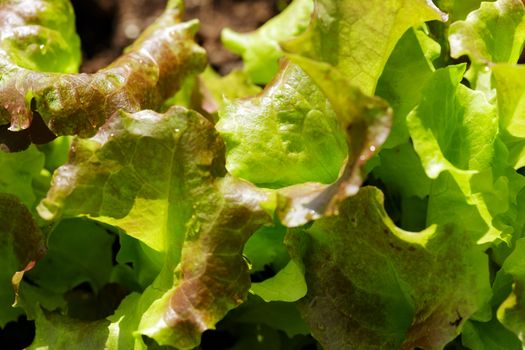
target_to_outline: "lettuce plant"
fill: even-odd
[[[223,32],[223,44],[243,58],[245,68],[222,78],[206,66],[206,53],[194,42],[198,21],[182,22],[183,1],[169,0],[164,12],[115,62],[93,74],[77,73],[81,55],[72,6],[65,0],[5,0],[0,5],[0,326],[5,332],[25,317],[34,323],[36,334],[24,341],[34,349],[140,349],[407,349],[522,349],[525,343],[525,175],[525,68],[518,63],[525,43],[525,7],[522,1],[398,0],[294,0],[284,11],[252,33]]]

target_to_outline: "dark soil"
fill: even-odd
[[[240,65],[240,61],[239,57],[231,53],[222,47],[220,40],[220,33],[223,28],[228,27],[240,32],[248,32],[256,29],[276,14],[290,2],[289,0],[186,0],[186,19],[197,18],[201,21],[201,29],[199,32],[197,40],[208,52],[210,64],[220,72],[224,74],[232,70],[231,69]]]
[[[93,72],[107,65],[121,54],[122,50],[134,40],[142,30],[160,14],[165,6],[166,0],[72,0],[77,18],[77,30],[81,38],[84,57],[81,72]],[[224,74],[240,64],[240,59],[223,48],[220,42],[220,34],[222,29],[226,27],[243,32],[254,30],[277,13],[287,4],[290,0],[186,0],[186,19],[198,18],[201,22],[201,28],[197,36],[197,41],[208,51],[210,64],[220,72]]]

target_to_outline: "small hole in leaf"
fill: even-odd
[[[269,265],[264,265],[264,267],[262,271],[258,271],[251,274],[251,282],[254,283],[261,282],[272,277],[276,275],[276,271]]]

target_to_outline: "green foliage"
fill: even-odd
[[[268,349],[299,350],[310,345],[329,349],[442,349],[451,343],[471,349],[522,349],[525,331],[525,236],[525,69],[518,61],[525,43],[525,8],[521,0],[457,1],[393,0],[294,0],[285,10],[252,33],[223,32],[224,45],[243,57],[244,68],[223,77],[206,68],[205,52],[194,42],[197,21],[182,22],[183,1],[170,0],[164,12],[114,63],[94,74],[75,74],[81,59],[72,8],[67,1],[3,0],[0,5],[0,268],[0,328],[22,315],[36,322],[36,335],[30,348],[97,350],[194,349],[222,336],[231,350]]]
[[[490,69],[484,68],[489,65],[495,63],[516,63],[522,51],[525,38],[525,11],[521,0],[499,0],[494,2],[482,2],[478,10],[472,12],[465,20],[454,22],[450,27],[450,36],[449,36],[451,56],[457,58],[465,54],[471,59],[472,65],[467,76],[471,84],[481,90],[489,90],[491,85],[490,78]]]
[[[0,282],[3,286],[0,290],[0,307],[3,311],[0,314],[0,326],[4,326],[8,322],[24,312],[19,309],[15,309],[11,307],[16,301],[15,296],[18,290],[21,278],[25,271],[31,269],[35,262],[44,256],[46,252],[43,234],[33,219],[31,214],[27,208],[16,196],[10,194],[0,193],[0,261],[2,268],[0,275]]]
[[[278,43],[285,39],[291,38],[303,32],[308,26],[313,8],[314,3],[313,0],[294,0],[280,15],[270,20],[257,30],[251,33],[237,33],[228,29],[223,30],[222,35],[222,40],[226,48],[242,56],[246,72],[255,83],[262,84],[266,84],[272,79],[279,69],[278,59],[284,55]]]
[[[230,173],[259,185],[269,187],[281,187],[311,181],[330,183],[336,179],[342,163],[346,155],[346,146],[343,133],[339,127],[333,110],[322,93],[306,74],[296,65],[287,65],[272,84],[275,88],[266,90],[261,94],[249,99],[234,101],[227,101],[223,110],[219,113],[220,119],[217,128],[223,137],[228,149],[226,167]]]

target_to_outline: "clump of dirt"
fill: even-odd
[[[82,41],[83,57],[82,72],[93,72],[107,65],[121,54],[122,50],[132,42],[146,26],[150,24],[163,10],[167,0],[72,0],[77,20],[77,30]],[[221,73],[225,74],[235,67],[240,65],[239,57],[232,54],[222,47],[220,40],[221,30],[226,27],[242,32],[254,30],[285,7],[289,0],[186,0],[186,19],[198,18],[201,23],[201,28],[197,36],[197,40],[208,52],[210,64]]]

